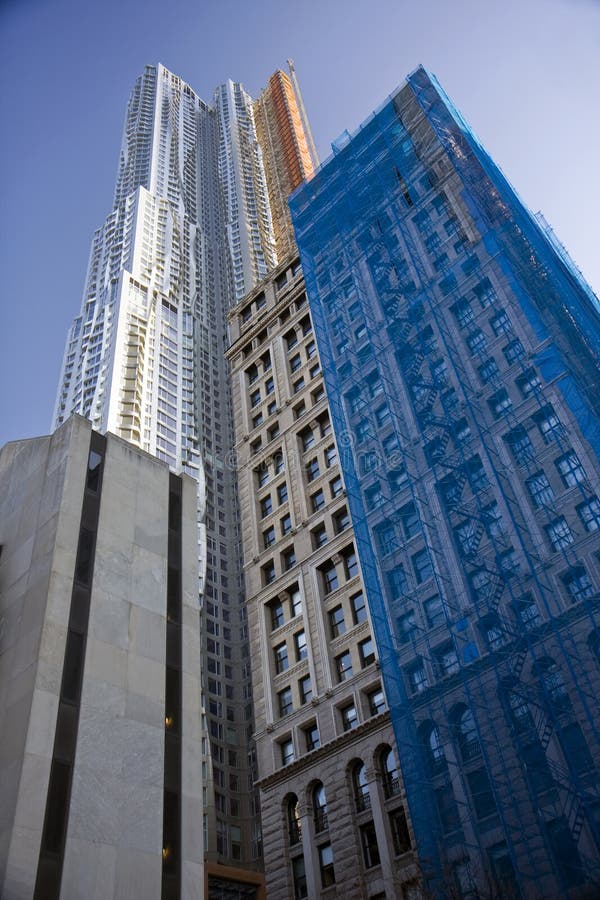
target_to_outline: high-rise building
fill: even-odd
[[[398,757],[386,703],[348,504],[298,254],[290,256],[230,313],[232,387],[248,618],[250,632],[258,772],[262,815],[266,891],[271,900],[319,896],[334,885],[339,897],[396,897],[414,887],[418,878],[398,766]]]
[[[197,572],[196,484],[190,477],[173,475],[168,466],[117,437],[93,432],[89,421],[74,415],[50,436],[6,444],[0,454],[0,714],[2,719],[0,765],[0,896],[5,900],[53,900],[95,896],[115,900],[133,897],[155,900],[185,896],[206,896],[202,841],[203,802],[200,763],[203,739],[200,702],[200,642]]]
[[[600,306],[587,285],[540,221],[529,213],[432,76],[419,67],[356,132],[336,142],[333,155],[290,202],[354,533],[420,866],[433,896],[596,897],[600,883],[600,594]],[[263,659],[273,654],[265,625]]]
[[[137,81],[128,103],[113,209],[94,236],[81,310],[69,331],[55,413],[57,427],[74,412],[89,418],[97,431],[109,431],[195,478],[198,484],[199,562],[203,620],[202,632],[203,680],[207,735],[202,763],[206,786],[204,834],[209,881],[231,878],[232,890],[241,891],[236,870],[261,868],[261,842],[257,803],[251,789],[254,761],[250,670],[241,563],[235,473],[230,463],[233,438],[229,378],[224,354],[227,309],[267,274],[277,261],[262,152],[256,136],[252,102],[240,84],[229,82],[215,90],[213,106],[207,104],[179,77],[160,65],[147,67]]]
[[[292,60],[289,60],[290,75],[280,70],[275,71],[253,108],[257,135],[263,153],[277,255],[280,261],[296,251],[295,242],[287,200],[291,193],[303,182],[311,178],[318,161],[316,150],[295,76]]]

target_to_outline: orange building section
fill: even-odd
[[[304,181],[312,177],[314,170],[314,164],[301,114],[300,104],[291,80],[285,72],[278,70],[270,77],[268,85],[254,105],[254,112],[257,134],[265,160],[265,169],[278,258],[281,259],[295,248],[295,240],[287,203],[289,194]]]

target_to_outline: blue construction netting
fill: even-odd
[[[600,792],[595,759],[600,759],[600,630],[599,626],[600,532],[600,319],[598,302],[567,255],[523,204],[430,74],[420,67],[353,135],[345,135],[312,180],[297,190],[290,202],[401,767],[408,806],[424,878],[436,896],[448,896],[450,880],[462,895],[545,897],[600,889]]]

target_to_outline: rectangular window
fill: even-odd
[[[600,501],[594,496],[587,502],[578,506],[577,511],[586,531],[591,532],[600,530]]]
[[[467,337],[467,345],[472,355],[481,355],[485,350],[487,346],[486,338],[483,332],[479,328],[469,334]]]
[[[526,485],[535,507],[539,509],[551,504],[554,498],[554,493],[546,475],[543,471],[540,471],[526,480]]]
[[[488,776],[484,768],[468,773],[466,776],[471,794],[476,815],[478,819],[484,819],[496,812],[496,804]]]
[[[371,716],[375,716],[385,711],[387,707],[383,690],[380,687],[375,690],[371,691],[366,695],[367,697],[369,711]]]
[[[274,647],[275,670],[278,674],[288,669],[289,665],[287,646],[286,642],[284,642]]]
[[[516,380],[516,384],[524,399],[530,396],[537,388],[541,386],[541,381],[534,368],[529,368],[520,376]]]
[[[397,856],[407,852],[411,849],[410,836],[406,817],[403,809],[392,811],[389,815],[393,841],[394,852]]]
[[[359,655],[361,663],[361,667],[364,668],[375,662],[376,657],[373,639],[369,637],[358,644]]]
[[[263,518],[267,516],[271,513],[273,509],[271,496],[269,495],[260,501],[261,517]]]
[[[341,476],[338,476],[330,482],[330,489],[332,498],[335,498],[343,493],[343,488]]]
[[[343,552],[342,555],[346,579],[349,580],[357,576],[359,573],[357,556],[354,550],[350,549]]]
[[[291,739],[288,739],[283,741],[280,745],[281,751],[281,757],[282,765],[287,765],[294,761],[295,758],[293,742]]]
[[[490,324],[496,336],[505,333],[509,333],[512,329],[510,319],[506,312],[502,310],[490,320]]]
[[[331,561],[321,568],[321,573],[323,581],[323,585],[325,594],[328,594],[336,590],[339,586],[339,582],[336,567],[334,563]]]
[[[374,824],[372,821],[364,824],[359,828],[365,868],[369,869],[380,864],[380,856],[377,843],[377,838]]]
[[[554,462],[566,487],[571,487],[577,485],[585,480],[585,473],[577,454],[573,451],[569,451]]]
[[[307,658],[308,654],[306,635],[304,631],[300,631],[294,634],[294,640],[296,660],[298,662]]]
[[[261,394],[259,388],[250,394],[250,402],[252,407],[255,407],[260,402],[261,398]]]
[[[280,717],[283,717],[289,714],[293,711],[292,692],[291,687],[286,687],[278,693],[278,704]]]
[[[425,601],[424,605],[425,615],[429,626],[434,627],[446,623],[446,618],[444,605],[440,596],[436,595]]]
[[[270,526],[263,534],[263,543],[265,548],[268,548],[274,544],[276,539],[275,530],[274,526]]]
[[[328,615],[330,627],[331,637],[334,638],[341,636],[346,632],[346,628],[344,614],[342,606],[338,605],[334,609],[330,610]]]
[[[387,574],[388,587],[390,594],[393,599],[399,599],[405,595],[409,590],[408,580],[403,567],[399,565],[391,569]]]
[[[337,455],[336,450],[334,446],[331,446],[325,449],[325,462],[327,468],[331,467],[337,460]]]
[[[285,536],[291,532],[292,527],[292,523],[290,514],[285,514],[280,521],[281,529],[282,536]]]
[[[309,752],[320,747],[320,737],[318,727],[315,722],[307,727],[304,731],[307,751]]]
[[[485,384],[493,380],[497,376],[499,375],[499,371],[495,358],[491,357],[478,367],[478,370],[481,381]]]
[[[320,474],[319,464],[316,458],[309,462],[306,466],[306,470],[307,480],[311,482],[318,478]]]
[[[573,603],[590,598],[595,594],[594,586],[587,572],[583,566],[579,565],[573,567],[561,577],[570,598]]]
[[[273,582],[276,577],[274,561],[271,561],[262,567],[263,584],[267,585]]]
[[[347,510],[344,506],[340,511],[333,515],[333,520],[334,532],[337,534],[341,533],[345,530],[350,527],[350,517]]]
[[[271,602],[269,607],[271,616],[271,624],[273,630],[282,626],[285,620],[284,613],[284,609],[282,603],[278,599]]]
[[[278,500],[280,505],[286,502],[288,498],[287,484],[285,482],[278,486],[277,490]]]
[[[456,650],[452,643],[446,643],[441,647],[436,649],[435,654],[438,670],[441,677],[452,675],[459,671],[460,667]]]
[[[357,625],[363,622],[367,621],[368,617],[363,593],[359,592],[351,597],[350,599],[354,624]]]
[[[524,357],[525,351],[521,341],[517,339],[512,341],[503,349],[503,353],[508,364],[510,365]]]
[[[335,884],[335,876],[333,860],[333,852],[330,844],[325,844],[318,847],[320,871],[322,887],[325,888]]]
[[[554,550],[564,549],[574,542],[574,537],[565,518],[559,517],[545,527],[546,532],[551,545]]]
[[[352,677],[353,673],[351,654],[349,650],[347,650],[335,658],[338,681],[342,682]]]
[[[325,498],[323,490],[319,490],[311,496],[311,501],[312,511],[316,512],[324,508],[325,504]]]
[[[415,694],[423,692],[429,685],[427,675],[424,664],[420,659],[406,669],[406,674],[410,693]]]
[[[416,535],[420,532],[420,525],[418,513],[413,503],[409,503],[401,508],[398,512],[405,538],[408,540]]]
[[[415,611],[412,609],[398,618],[398,640],[403,644],[407,643],[412,640],[417,639],[418,631],[415,614]]]
[[[340,709],[343,729],[345,731],[351,730],[358,725],[358,718],[356,709],[353,703],[346,706]]]
[[[312,688],[310,674],[300,679],[298,683],[299,687],[299,693],[301,702],[303,705],[309,702],[312,698]]]
[[[533,416],[533,419],[537,425],[546,443],[549,443],[560,438],[562,431],[562,426],[552,406],[548,403],[540,412]]]
[[[429,553],[429,551],[425,548],[412,556],[412,564],[416,579],[418,584],[421,584],[433,576],[433,568]]]

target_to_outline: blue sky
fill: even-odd
[[[1,143],[0,263],[2,275],[0,346],[0,442],[48,433],[67,328],[78,311],[92,233],[110,210],[126,101],[132,84],[146,63],[163,62],[210,102],[214,86],[231,76],[256,96],[272,71],[293,57],[320,156],[328,156],[330,143],[346,128],[352,131],[419,62],[432,70],[530,208],[543,211],[596,291],[600,291],[599,207],[600,87],[600,0],[396,0],[194,0],[4,0],[0,5],[0,108],[3,136]]]

